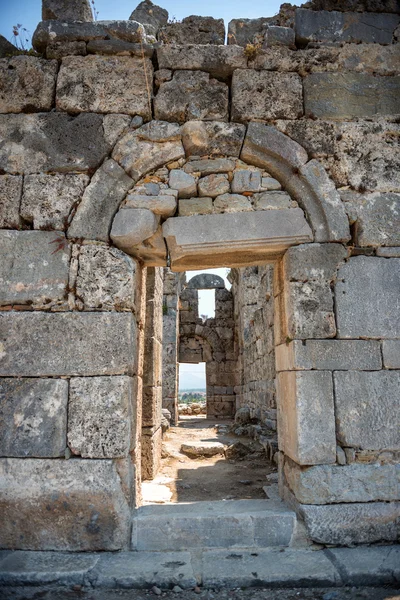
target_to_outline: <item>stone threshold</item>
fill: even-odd
[[[177,584],[183,589],[191,589],[198,585],[207,588],[244,588],[260,586],[266,588],[366,586],[394,585],[400,582],[400,545],[347,548],[337,548],[314,550],[273,548],[269,549],[222,549],[191,552],[128,552],[78,553],[22,551],[0,551],[0,598],[2,590],[30,586],[45,586],[49,588],[79,586],[83,589],[148,589],[155,585],[163,589],[170,589]]]

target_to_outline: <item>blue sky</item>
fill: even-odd
[[[158,3],[168,10],[170,18],[181,19],[192,14],[206,16],[212,16],[216,18],[223,18],[227,24],[232,18],[254,18],[262,16],[272,16],[278,12],[283,0],[254,0],[250,3],[234,0],[221,0],[217,3],[213,0],[204,0],[200,3],[196,0],[162,0]],[[0,0],[0,33],[11,41],[12,33],[12,26],[18,23],[22,24],[32,35],[38,23],[41,19],[41,0]],[[96,7],[99,12],[98,20],[128,19],[138,2],[123,0],[95,0]],[[292,0],[293,4],[299,5],[304,1]]]

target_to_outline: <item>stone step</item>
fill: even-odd
[[[289,546],[296,532],[296,515],[280,501],[263,500],[241,500],[185,503],[161,505],[147,505],[138,509],[133,522],[132,549],[140,551],[171,551],[210,548],[226,548],[243,547],[252,548],[285,547]]]

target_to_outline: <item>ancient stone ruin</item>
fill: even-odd
[[[304,522],[309,539],[320,544],[343,546],[400,540],[400,12],[397,0],[340,2],[313,0],[300,9],[285,4],[276,17],[229,22],[226,45],[223,20],[192,15],[180,22],[168,22],[168,12],[144,0],[126,21],[93,21],[88,1],[43,0],[43,18],[32,39],[37,55],[19,54],[4,44],[0,63],[0,549],[90,551],[168,548],[173,536],[162,538],[141,513],[141,481],[156,476],[161,456],[163,407],[177,421],[177,363],[206,362],[208,416],[232,418],[240,408],[270,433],[259,438],[278,465],[282,520],[263,511],[237,535],[246,545],[290,546],[295,518]],[[204,321],[198,314],[198,289],[215,289],[216,315]],[[190,270],[230,267],[231,290],[213,276],[190,279]]]

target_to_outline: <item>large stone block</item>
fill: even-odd
[[[217,155],[224,154],[234,157],[238,157],[240,153],[246,131],[245,126],[237,123],[211,122],[192,121],[185,123],[182,127],[182,140],[185,150],[187,156]],[[219,171],[211,170],[210,173]],[[202,174],[208,174],[204,170]]]
[[[0,305],[33,303],[38,304],[62,301],[66,294],[68,279],[70,249],[62,232],[10,231],[0,231]]]
[[[67,409],[68,397],[68,382],[64,380],[49,379],[1,378],[0,383],[0,455],[10,457],[46,457],[50,458],[64,457],[66,448]]]
[[[306,372],[283,372],[278,374],[277,381],[278,409],[278,428],[280,448],[287,455],[300,465],[327,464],[336,463],[336,441],[332,374],[326,371],[310,371]]]
[[[42,20],[79,21],[89,22],[93,21],[93,16],[89,1],[90,0],[43,0],[42,5]]]
[[[64,110],[70,113],[90,112],[111,113],[124,113],[132,115],[139,115],[146,119],[151,119],[151,98],[152,94],[146,81],[152,81],[153,75],[152,63],[149,59],[129,56],[103,56],[91,55],[86,57],[70,56],[63,59],[57,82],[56,103],[58,110]],[[119,93],[114,93],[117,88]]]
[[[260,17],[262,18],[246,19],[232,19],[228,25],[228,45],[237,45],[245,48],[248,44],[253,45],[260,44],[263,40],[265,34],[269,25],[275,22],[274,18]]]
[[[343,446],[368,450],[391,449],[400,449],[400,373],[396,371],[382,371],[374,372],[346,371],[334,373],[336,426],[338,439]]]
[[[142,419],[142,423],[144,427],[160,427],[161,423],[162,410],[162,398],[163,388],[159,386],[157,387],[152,387],[144,386],[143,390]]]
[[[21,55],[6,59],[0,59],[0,113],[14,113],[21,112],[46,111],[52,109],[58,65],[56,61],[45,60],[31,56]]]
[[[301,45],[305,45],[310,42],[341,42],[391,44],[394,32],[399,22],[399,17],[394,14],[382,14],[359,12],[341,12],[334,10],[327,11],[323,10],[313,11],[302,8],[297,8],[295,14],[295,22],[296,42]]]
[[[375,257],[356,256],[351,258],[345,265],[339,268],[337,282],[335,288],[336,310],[338,337],[343,338],[400,338],[400,313],[397,308],[400,291],[400,259]]]
[[[91,551],[128,549],[128,545],[131,519],[130,512],[119,470],[119,461],[105,460],[81,460],[17,459],[0,459],[0,504],[2,508],[2,525],[0,533],[0,547],[9,549],[42,550]]]
[[[400,340],[384,340],[382,343],[382,348],[383,362],[385,369],[400,369]]]
[[[150,0],[144,0],[137,5],[137,6],[131,14],[129,19],[140,23],[144,25],[146,33],[152,35],[157,36],[160,27],[167,24],[168,18],[168,11],[155,4]]]
[[[115,248],[91,244],[82,246],[79,250],[79,265],[76,283],[76,294],[83,304],[85,310],[101,309],[102,311],[121,309],[135,310],[136,271],[137,263],[124,253]]]
[[[27,223],[31,223],[34,229],[52,229],[65,230],[68,225],[68,220],[74,208],[80,201],[84,191],[89,182],[89,176],[81,174],[55,174],[49,175],[41,174],[39,175],[27,175],[24,179],[23,192],[21,206],[21,217]]]
[[[125,252],[132,255],[137,255],[136,251],[138,244],[150,238],[157,231],[158,225],[158,221],[153,212],[147,209],[121,209],[114,218],[110,235],[114,244]]]
[[[166,44],[180,45],[191,44],[205,45],[209,44],[218,45],[223,45],[225,40],[225,28],[223,19],[216,19],[212,17],[194,16],[188,16],[180,22],[170,23],[163,27],[160,33],[160,39]]]
[[[358,73],[313,73],[304,79],[304,104],[306,117],[312,116],[324,119],[346,119],[350,120],[356,117],[363,118],[384,115],[394,115],[400,112],[400,76],[388,78]]]
[[[345,246],[338,244],[322,244],[316,243],[302,245],[290,248],[285,254],[283,261],[283,267],[284,277],[289,281],[303,282],[314,281],[332,281],[336,278],[338,266],[347,258],[348,252]]]
[[[68,444],[73,454],[88,458],[115,458],[128,456],[131,448],[131,440],[134,434],[134,416],[136,403],[134,381],[132,377],[121,376],[117,377],[99,377],[71,378],[70,383],[70,392],[68,408]]]
[[[75,117],[66,114],[51,112],[52,113],[30,114],[0,115],[0,138],[5,140],[0,149],[0,169],[5,172],[14,173],[63,172],[83,172],[97,168],[111,149],[112,145],[106,138],[103,128],[103,116],[96,114],[82,114]]]
[[[175,70],[179,69],[192,70],[198,70],[210,73],[211,77],[225,78],[231,76],[234,70],[238,68],[246,68],[247,64],[247,57],[245,56],[244,49],[237,46],[211,45],[186,45],[182,47],[174,45],[164,45],[157,49],[157,56],[159,68]]]
[[[382,369],[382,363],[380,342],[371,340],[316,340],[310,339],[305,341],[295,340],[287,344],[281,344],[275,348],[276,364],[277,371],[310,370],[364,370],[369,371]]]
[[[132,315],[128,313],[65,313],[9,312],[0,314],[0,376],[35,376],[80,375],[86,376],[131,374],[135,371],[136,357],[136,324]]]
[[[303,91],[301,79],[296,73],[284,73],[238,69],[233,73],[232,86],[232,119],[239,122],[246,122],[256,119],[294,119],[303,116]],[[283,88],[285,93],[280,93]]]
[[[132,187],[134,182],[114,160],[108,159],[102,165],[94,175],[89,185],[86,189],[81,202],[76,212],[68,231],[68,238],[80,238],[104,241],[109,241],[109,234],[114,216],[121,202],[130,188]]]
[[[142,471],[142,479],[147,480],[154,479],[159,469],[161,460],[162,430],[161,426],[154,431],[154,427],[142,428],[141,449]]]
[[[209,74],[201,71],[177,70],[174,74],[172,80],[162,83],[154,102],[155,117],[158,119],[182,123],[193,119],[206,120],[216,120],[223,121],[228,120],[229,89],[227,85],[215,79],[210,79]]]
[[[287,483],[295,495],[297,500],[304,504],[328,504],[344,502],[367,502],[400,500],[400,465],[389,464],[383,465],[377,463],[373,464],[353,464],[341,466],[337,465],[323,465],[308,467],[301,467],[289,459],[285,459],[284,472]]]
[[[287,336],[291,339],[328,338],[335,337],[336,329],[332,291],[328,282],[324,281],[310,281],[305,283],[295,282],[285,282],[285,292],[284,296],[285,308],[285,320],[282,327],[287,331]]]
[[[9,175],[0,175],[0,228],[19,229],[19,210],[22,191],[22,177]]]

